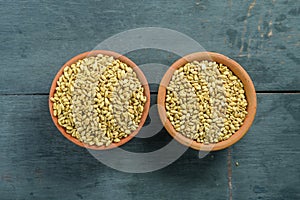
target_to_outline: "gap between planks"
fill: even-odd
[[[227,153],[227,172],[228,184],[229,196],[229,200],[230,200],[234,199],[232,197],[232,156],[231,147],[229,147]]]

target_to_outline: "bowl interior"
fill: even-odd
[[[158,93],[158,102],[159,114],[162,122],[169,133],[173,137],[179,142],[185,145],[197,150],[210,151],[214,151],[223,149],[228,147],[232,145],[242,138],[246,133],[250,127],[253,122],[256,112],[256,94],[254,86],[251,79],[245,70],[235,61],[221,54],[216,53],[212,52],[199,52],[197,53],[190,54],[180,59],[173,63],[164,76],[161,82]],[[166,91],[166,87],[169,83],[173,75],[174,71],[187,63],[191,62],[196,60],[200,61],[204,60],[213,61],[227,66],[242,82],[244,86],[245,93],[248,104],[247,110],[248,114],[246,116],[243,124],[238,131],[237,131],[228,139],[224,141],[213,144],[205,144],[199,143],[184,136],[176,131],[171,123],[168,119],[166,115],[165,103]]]
[[[130,140],[138,133],[145,122],[149,111],[150,103],[150,92],[148,83],[146,78],[143,73],[138,67],[135,63],[128,58],[122,55],[115,52],[103,50],[95,50],[83,53],[76,56],[71,59],[63,65],[56,75],[53,81],[50,89],[49,98],[49,108],[52,119],[54,123],[58,129],[66,138],[79,146],[95,150],[103,150],[115,148],[124,144]],[[59,78],[63,73],[63,70],[65,67],[77,62],[79,60],[83,59],[87,57],[96,56],[97,54],[101,54],[105,55],[112,56],[116,59],[118,59],[122,62],[125,63],[133,69],[137,75],[137,76],[144,88],[144,95],[146,96],[147,100],[144,106],[144,108],[138,128],[133,132],[125,138],[121,139],[121,141],[117,143],[113,143],[108,146],[98,146],[94,145],[92,146],[84,143],[73,137],[66,132],[64,128],[59,125],[57,117],[54,116],[52,107],[54,103],[50,99],[50,97],[53,97],[57,86],[57,82]]]

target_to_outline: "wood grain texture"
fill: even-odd
[[[297,199],[299,195],[300,166],[299,155],[300,150],[297,144],[300,138],[299,129],[299,113],[300,94],[258,94],[258,112],[254,125],[243,139],[231,148],[231,156],[227,154],[227,150],[211,153],[205,159],[197,159],[197,151],[189,150],[178,160],[166,168],[151,173],[141,174],[128,174],[114,170],[100,163],[84,149],[78,147],[64,138],[56,129],[52,123],[47,109],[47,96],[33,95],[16,95],[0,96],[0,112],[3,116],[0,124],[1,128],[0,153],[0,186],[3,199],[55,199],[59,198],[70,199],[89,199],[114,197],[128,199],[181,199],[185,197],[189,199],[228,199],[231,192],[233,199]],[[127,150],[135,152],[147,152],[160,148],[169,142],[171,138],[164,129],[153,137],[148,139],[135,138],[123,147]],[[227,169],[227,155],[231,162],[232,166]],[[155,102],[156,96],[152,94],[152,106]],[[234,166],[237,161],[240,166]],[[232,184],[232,190],[227,186]],[[233,174],[228,174],[230,169]],[[229,176],[231,181],[228,185]]]
[[[161,170],[149,173],[139,174],[124,173],[110,168],[99,162],[83,148],[77,146],[67,140],[57,131],[50,118],[47,102],[47,96],[43,95],[11,95],[7,96],[0,96],[0,112],[2,116],[0,123],[1,130],[0,151],[0,187],[1,199],[118,199],[208,199],[213,196],[215,200],[228,198],[227,179],[227,170],[226,166],[227,152],[223,151],[212,153],[203,159],[198,159],[198,152],[190,149],[185,152],[179,159],[169,166]],[[150,139],[141,139],[135,138],[123,146],[127,151],[142,152],[154,151],[166,144],[172,139],[164,129]],[[155,104],[156,97],[155,94],[152,98],[152,104]]]
[[[205,0],[157,0],[153,1],[141,0],[123,1],[125,0],[48,1],[11,0],[13,1],[0,1],[0,54],[2,59],[0,65],[0,161],[0,199],[133,199],[273,199],[300,199],[300,163],[299,159],[300,119],[299,113],[300,97],[300,56],[299,40],[300,32],[300,1],[282,0],[263,1],[253,0],[229,0],[216,2]],[[102,41],[120,32],[141,27],[162,27],[182,32],[202,45],[204,49],[221,53],[236,60],[245,68],[253,80],[257,91],[263,93],[258,95],[258,108],[255,122],[245,138],[229,149],[223,151],[211,153],[203,159],[198,159],[198,152],[189,149],[179,159],[169,166],[158,171],[142,174],[130,174],[117,171],[100,163],[84,149],[76,146],[64,138],[56,129],[52,122],[48,111],[47,96],[53,78],[61,66],[72,57],[80,53],[91,50]],[[139,65],[150,83],[152,105],[155,104],[158,85],[167,68],[180,57],[174,53],[156,49],[141,49],[125,54]],[[153,151],[165,145],[172,139],[163,128],[157,135],[147,139],[135,138],[122,147],[128,151],[139,152]]]
[[[269,94],[267,95],[258,95],[258,110],[256,119],[251,129],[244,139],[232,147],[232,171],[233,199],[270,199],[274,200],[285,199],[300,199],[300,148],[299,144],[300,136],[300,94]],[[238,161],[238,166],[234,165]]]
[[[169,28],[183,33],[200,43],[206,50],[219,52],[237,60],[250,74],[258,91],[278,91],[299,90],[300,86],[299,49],[299,11],[300,5],[299,1],[288,1],[284,0],[270,1],[245,1],[241,2],[236,0],[221,1],[217,3],[205,0],[196,0],[182,1],[176,0],[136,1],[110,0],[96,1],[89,0],[85,1],[22,1],[0,1],[0,43],[1,67],[0,80],[0,94],[44,94],[48,93],[52,79],[60,67],[69,59],[78,54],[92,49],[99,43],[107,38],[123,31],[135,28],[151,26]],[[161,51],[151,54],[135,54],[130,58],[139,64],[156,63],[169,65],[173,60],[166,55],[161,57]],[[150,83],[158,83],[158,76],[149,68],[145,68],[145,73]],[[152,88],[153,92],[158,87],[154,84]]]

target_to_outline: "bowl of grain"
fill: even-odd
[[[241,139],[249,129],[253,122],[256,112],[256,94],[254,86],[247,72],[235,61],[221,54],[210,52],[199,52],[187,55],[173,63],[164,76],[160,84],[157,98],[159,115],[162,122],[170,135],[182,144],[197,150],[210,151],[220,150],[229,147]]]
[[[56,75],[52,83],[49,96],[49,108],[52,119],[59,131],[69,140],[79,146],[95,150],[103,150],[115,148],[126,143],[134,137],[139,131],[143,125],[148,115],[150,103],[150,92],[147,80],[142,72],[135,63],[128,58],[115,52],[103,50],[95,50],[77,55],[63,65]]]

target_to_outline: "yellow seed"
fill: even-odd
[[[120,139],[119,138],[115,138],[114,141],[116,143],[120,142]]]

